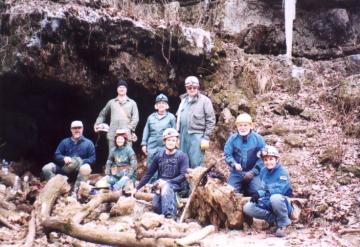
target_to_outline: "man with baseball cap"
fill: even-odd
[[[61,141],[56,150],[54,155],[55,161],[47,164],[42,168],[42,172],[45,179],[48,180],[57,174],[69,175],[74,173],[78,173],[77,178],[75,184],[75,188],[75,193],[81,181],[87,181],[88,177],[92,171],[91,167],[95,162],[96,157],[94,143],[93,145],[92,141],[83,136],[83,125],[82,121],[76,120],[71,122],[70,129],[72,136],[64,139]]]
[[[195,168],[199,166],[203,163],[205,149],[209,148],[209,140],[215,126],[215,115],[212,103],[210,99],[199,91],[199,81],[197,77],[193,76],[188,76],[185,80],[186,93],[180,96],[181,100],[177,113],[177,129],[180,133],[180,149],[189,156],[190,167]]]
[[[107,135],[109,151],[110,153],[111,148],[114,147],[114,143],[115,131],[118,129],[127,129],[129,136],[133,136],[132,133],[134,133],[136,128],[139,121],[139,117],[138,108],[136,102],[128,97],[127,94],[128,85],[126,81],[120,79],[117,83],[117,97],[108,101],[104,108],[102,109],[97,118],[94,125],[94,131],[96,132],[100,131],[100,124],[105,122],[106,118],[110,115],[110,124],[109,129]],[[131,137],[129,140],[129,143],[131,141]]]

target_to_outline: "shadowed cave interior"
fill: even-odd
[[[96,146],[97,162],[93,168],[93,172],[100,172],[106,161],[107,153],[107,145],[106,134],[96,134],[93,130],[93,125],[100,111],[109,99],[116,97],[116,82],[87,94],[80,86],[72,86],[61,82],[22,77],[17,75],[6,75],[0,78],[0,159],[5,159],[9,161],[25,160],[29,170],[36,175],[40,175],[41,167],[48,162],[53,160],[54,151],[61,140],[70,135],[69,127],[72,120],[82,120],[84,124],[84,135],[93,141]],[[142,158],[140,148],[142,133],[148,115],[154,111],[154,100],[157,94],[166,92],[151,93],[142,87],[129,83],[128,96],[136,101],[139,109],[140,121],[136,130],[139,139],[133,146],[139,160]],[[170,105],[170,112],[175,113],[179,103],[179,97],[169,97]]]

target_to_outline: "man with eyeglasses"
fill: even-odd
[[[42,168],[42,172],[45,179],[48,180],[55,176],[56,174],[69,175],[77,173],[77,178],[75,184],[74,191],[76,191],[81,181],[87,181],[89,176],[91,172],[91,165],[95,164],[96,157],[95,152],[95,148],[93,142],[87,138],[83,136],[83,125],[82,121],[76,120],[71,123],[70,129],[72,136],[67,138],[63,139],[58,146],[55,152],[54,161],[47,164]]]
[[[199,91],[199,81],[197,77],[193,76],[188,76],[185,80],[186,93],[180,96],[181,100],[177,113],[177,129],[180,133],[180,149],[188,155],[190,167],[195,168],[202,165],[205,151],[209,146],[209,140],[215,126],[215,115],[212,103],[210,99]]]

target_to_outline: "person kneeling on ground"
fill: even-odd
[[[248,216],[267,221],[271,225],[276,225],[277,229],[275,233],[277,237],[283,237],[286,235],[285,230],[286,227],[291,224],[291,219],[295,218],[296,211],[298,211],[297,207],[293,206],[292,205],[288,197],[292,196],[292,190],[288,172],[279,164],[279,152],[275,147],[267,145],[257,154],[263,161],[265,166],[261,170],[259,175],[261,182],[261,188],[252,194],[250,201],[244,205],[243,211]]]
[[[70,129],[72,136],[67,138],[63,139],[58,146],[55,152],[55,162],[51,162],[47,164],[42,168],[42,172],[43,176],[46,180],[50,180],[56,174],[69,175],[78,173],[74,188],[74,192],[76,193],[81,181],[86,182],[91,172],[91,167],[95,162],[96,158],[95,151],[95,147],[91,140],[88,139],[83,136],[83,122],[76,120],[71,123]]]
[[[128,135],[128,131],[125,129],[117,129],[115,135],[114,141],[116,146],[112,148],[110,152],[109,157],[106,163],[105,170],[105,174],[109,176],[107,181],[111,189],[116,190],[120,190],[131,180],[134,182],[136,179],[136,172],[137,162],[135,153],[130,145],[127,145]]]
[[[153,185],[153,189],[155,190],[155,195],[152,201],[154,212],[165,215],[165,217],[175,219],[177,214],[176,192],[180,191],[185,180],[186,180],[185,175],[189,166],[189,160],[186,154],[176,148],[179,134],[174,128],[167,128],[163,133],[163,139],[165,146],[165,150],[159,151],[155,156],[153,161],[145,174],[138,184],[134,193],[145,185],[155,173],[157,170],[158,174],[157,179]]]

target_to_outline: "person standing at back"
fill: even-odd
[[[253,122],[251,116],[246,113],[241,113],[236,119],[235,123],[237,128],[237,132],[231,135],[225,143],[224,150],[225,161],[230,167],[230,175],[228,181],[229,184],[234,187],[237,192],[243,193],[248,196],[255,192],[258,189],[260,181],[258,176],[263,165],[261,159],[257,157],[257,152],[261,150],[265,146],[265,142],[262,136],[253,131]]]
[[[127,82],[123,80],[119,80],[117,84],[117,97],[108,101],[104,108],[100,112],[95,122],[94,127],[94,131],[96,132],[100,131],[101,124],[105,122],[107,117],[110,116],[110,124],[109,129],[107,134],[108,144],[108,148],[109,152],[115,146],[114,141],[115,133],[117,129],[127,129],[130,137],[134,136],[135,129],[139,121],[139,114],[137,105],[135,101],[131,99],[127,96],[127,92],[128,86]],[[131,138],[129,138],[129,145],[130,143]]]
[[[175,116],[171,113],[167,111],[169,109],[168,98],[165,94],[159,94],[155,100],[155,108],[156,112],[154,112],[148,117],[143,131],[142,142],[141,141],[142,150],[147,157],[147,166],[149,167],[153,160],[156,153],[160,150],[164,148],[164,143],[162,137],[164,130],[168,128],[175,128],[176,124],[176,120]]]
[[[190,168],[195,168],[202,165],[205,151],[209,146],[209,140],[215,126],[216,119],[212,103],[210,99],[199,91],[199,81],[197,77],[193,76],[189,76],[185,80],[186,93],[180,96],[181,100],[177,113],[177,129],[180,133],[180,150],[187,154],[189,158]]]

